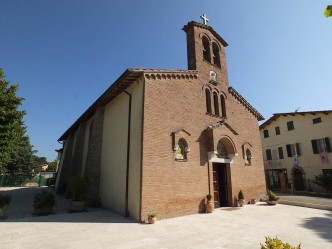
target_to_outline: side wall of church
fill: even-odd
[[[124,215],[125,211],[126,179],[127,153],[128,125],[129,96],[123,92],[108,104],[105,106],[104,121],[104,130],[103,134],[101,168],[100,191],[101,200],[103,206]],[[140,196],[141,145],[142,110],[143,92],[143,82],[138,82],[132,84],[127,90],[132,96],[131,115],[130,154],[129,177],[128,206],[130,216],[139,220]]]

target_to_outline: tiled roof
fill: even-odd
[[[116,97],[124,90],[134,82],[141,76],[144,74],[148,74],[154,76],[162,78],[163,77],[188,77],[188,75],[197,77],[197,71],[193,70],[180,70],[158,69],[134,68],[130,68],[125,71],[96,101],[77,119],[74,123],[57,141],[62,141],[66,139],[72,131],[76,130],[81,122],[90,119],[94,114],[97,108],[100,106],[106,105],[108,103]]]
[[[264,120],[264,118],[254,107],[250,105],[250,103],[246,101],[244,97],[237,92],[233,87],[229,87],[229,93],[241,103],[254,115],[255,115],[258,120],[259,121]]]
[[[311,115],[323,114],[327,115],[331,113],[332,113],[332,110],[324,110],[320,111],[315,111],[297,112],[279,113],[272,114],[274,115],[262,124],[260,125],[260,129],[264,129],[265,127],[269,125],[274,121],[275,121],[281,116],[295,116],[302,115],[300,116]]]

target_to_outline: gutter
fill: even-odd
[[[128,217],[129,215],[128,205],[129,187],[129,178],[130,154],[130,139],[131,117],[131,113],[132,99],[132,95],[128,92],[125,90],[123,90],[125,94],[126,94],[129,96],[129,100],[128,119],[128,128],[127,135],[128,133],[127,142],[127,154],[126,173],[126,183],[125,202],[125,217]]]

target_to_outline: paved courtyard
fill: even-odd
[[[27,248],[58,248],[64,249],[69,248],[155,248],[237,248],[260,248],[260,243],[264,242],[264,236],[277,236],[281,239],[294,245],[301,242],[304,249],[323,248],[332,248],[332,211],[284,205],[268,206],[263,203],[258,203],[254,205],[247,205],[242,208],[225,208],[217,209],[211,214],[199,214],[158,221],[155,225],[141,224],[104,209],[97,210],[81,213],[63,213],[40,217],[34,217],[16,218],[0,221],[0,248],[4,249]]]

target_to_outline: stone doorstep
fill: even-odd
[[[283,200],[279,200],[279,204],[290,205],[295,206],[299,206],[303,207],[319,209],[332,211],[332,207],[331,205],[327,205],[314,203],[301,202],[297,201]]]

